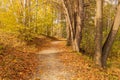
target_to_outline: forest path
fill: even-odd
[[[33,80],[70,80],[69,78],[70,76],[70,74],[67,70],[66,72],[66,68],[60,60],[61,59],[57,58],[57,55],[63,52],[64,51],[58,48],[58,43],[59,45],[61,41],[54,41],[49,44],[51,46],[44,48],[46,49],[44,49],[37,53],[39,56],[39,65],[37,74],[34,76]]]

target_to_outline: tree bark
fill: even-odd
[[[75,21],[74,25],[75,33],[74,37],[75,36],[73,40],[75,41],[73,41],[74,49],[75,51],[80,52],[80,45],[82,38],[82,34],[83,20],[83,16],[82,18],[83,14],[83,0],[77,0],[75,4],[75,9],[76,7],[75,12],[76,14],[74,16],[76,20],[73,21]]]
[[[67,44],[65,45],[70,46],[71,46],[71,42],[72,44],[71,39],[71,32],[70,27],[70,23],[68,23],[68,19],[66,15],[66,26],[67,38]]]
[[[70,11],[68,11],[68,8],[66,4],[70,4],[68,3],[64,0],[62,0],[62,3],[63,7],[66,20],[66,26],[67,38],[67,44],[68,46],[72,45],[72,34],[73,36],[71,29],[72,31],[72,27],[70,17]]]
[[[77,52],[80,52],[80,45],[82,37],[81,34],[82,36],[82,28],[83,24],[82,26],[83,22],[82,24],[83,20],[83,16],[82,18],[83,14],[83,0],[74,0],[76,1],[68,0],[62,0],[63,4],[63,8],[64,6],[66,13],[67,11],[67,16],[69,20],[68,21],[69,25],[70,23],[70,28],[69,26],[71,34],[71,39],[73,50]]]
[[[103,0],[96,0],[96,8],[97,6],[96,11],[96,16],[95,25],[96,29],[95,42],[95,56],[94,54],[95,63],[100,66],[101,66],[101,62],[102,48],[102,15],[103,11],[102,13],[103,9]]]
[[[117,11],[113,25],[112,25],[110,33],[109,33],[107,38],[103,46],[102,51],[102,66],[105,67],[106,67],[106,63],[108,55],[110,51],[114,41],[116,37],[116,35],[118,31],[120,24],[120,0],[119,0],[118,4]]]

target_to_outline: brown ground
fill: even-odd
[[[64,40],[60,41],[56,39],[51,41],[51,39],[45,38],[37,38],[33,40],[35,41],[30,42],[28,46],[35,44],[35,50],[26,48],[25,51],[22,51],[14,49],[7,49],[3,51],[7,51],[3,53],[5,54],[0,54],[0,80],[119,80],[120,78],[119,73],[120,75],[120,70],[118,69],[111,69],[103,70],[94,65],[91,57],[89,57],[80,53],[78,54],[72,51],[71,47],[67,47],[65,46],[65,42]]]
[[[94,65],[94,64],[91,58],[85,55],[83,55],[80,53],[78,54],[72,51],[71,47],[66,47],[65,45],[65,41],[54,41],[50,42],[48,46],[43,48],[40,52],[36,53],[39,55],[39,66],[37,71],[38,71],[36,75],[31,79],[34,80],[119,80],[120,78],[119,73],[120,75],[120,70],[108,70],[110,69],[106,70],[103,70]]]
[[[64,51],[61,49],[60,49],[57,47],[60,42],[61,41],[53,41],[55,42],[51,42],[49,48],[45,48],[45,49],[37,53],[39,57],[39,61],[40,63],[38,69],[38,73],[33,77],[34,79],[33,80],[37,78],[37,79],[44,80],[60,80],[65,79],[66,80],[70,80],[70,76],[71,76],[69,72],[67,70],[66,72],[66,67],[64,65],[60,60],[61,59],[57,58],[58,54],[60,54]]]

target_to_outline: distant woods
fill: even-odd
[[[5,32],[15,33],[20,39],[25,40],[31,40],[36,36],[41,34],[50,36],[65,37],[64,35],[66,35],[65,30],[65,23],[62,19],[62,14],[59,12],[61,11],[60,6],[58,11],[58,7],[56,8],[51,1],[46,0],[42,1],[44,0],[3,0],[5,1],[0,1],[0,22],[1,30],[5,29]]]
[[[26,41],[32,41],[32,39],[39,35],[45,35],[54,37],[65,38],[67,39],[67,44],[65,45],[72,46],[73,50],[73,51],[78,52],[82,51],[91,55],[92,53],[92,56],[94,52],[94,56],[95,64],[96,64],[102,67],[106,67],[106,63],[110,53],[114,54],[115,53],[120,53],[120,47],[119,49],[120,39],[120,32],[119,28],[120,24],[120,0],[5,0],[1,0],[0,3],[0,31],[5,33],[10,34],[16,35],[19,39]]]

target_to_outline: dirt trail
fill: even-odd
[[[60,62],[60,61],[56,56],[62,52],[63,51],[56,47],[56,45],[59,44],[59,41],[55,41],[50,43],[51,46],[48,48],[41,51],[37,53],[39,55],[39,59],[40,63],[39,65],[38,72],[35,76],[33,80],[70,80],[69,77],[70,77],[70,73],[65,70],[67,68],[64,67],[62,62]]]

